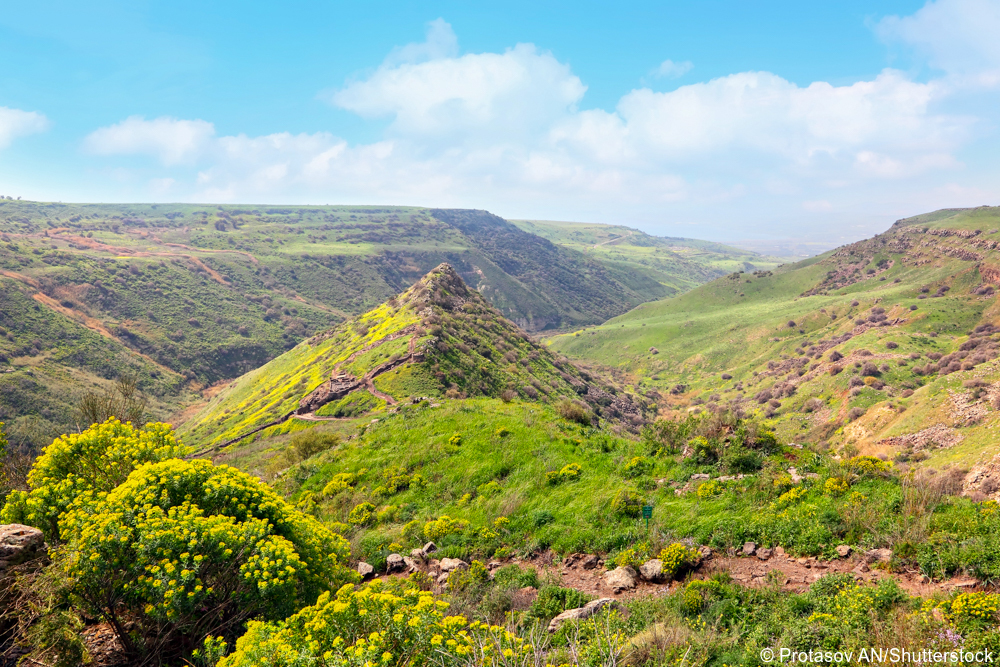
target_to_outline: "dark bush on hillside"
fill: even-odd
[[[843,355],[837,350],[833,350],[828,357],[831,362],[836,362],[842,359]]]
[[[913,390],[909,389],[905,389],[905,390],[901,392],[900,396],[903,398],[907,398],[913,395]]]
[[[772,393],[770,389],[763,389],[754,396],[755,400],[760,404],[766,403],[773,398]]]
[[[849,381],[848,387],[859,387],[864,386],[864,382],[861,378],[857,376],[853,376]]]
[[[828,371],[829,375],[833,376],[838,374],[842,372],[842,368],[839,366],[834,365],[836,366],[831,366]]]
[[[909,308],[910,311],[916,311],[918,308],[918,306],[916,305],[911,305]]]
[[[852,300],[850,305],[852,306],[850,307],[856,307],[860,305],[859,301],[855,300]]]
[[[787,327],[790,328],[794,328],[797,326],[795,322],[796,321],[790,320],[787,323]]]
[[[894,342],[895,341],[890,341],[886,343],[886,348],[889,349],[894,349],[898,348],[898,343]]]
[[[505,403],[509,403],[515,399],[518,393],[512,389],[509,388],[502,391],[500,395],[501,400]]]
[[[853,421],[863,416],[866,412],[865,408],[858,407],[854,407],[848,412],[847,417],[847,421]]]
[[[869,362],[865,362],[862,367],[861,372],[862,377],[876,377],[880,375],[880,372],[877,366],[873,363]]]
[[[803,406],[803,412],[809,413],[813,412],[822,408],[824,404],[823,401],[817,398],[809,398]]]
[[[723,373],[720,378],[724,380],[728,380],[732,379],[733,376],[732,375],[727,373]]]
[[[559,415],[566,420],[575,422],[585,426],[591,426],[592,416],[588,410],[581,402],[564,399],[557,404],[556,409]]]

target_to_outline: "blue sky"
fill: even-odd
[[[884,229],[896,218],[936,208],[1000,203],[997,157],[1000,85],[1000,3],[996,0],[939,0],[932,2],[467,3],[351,3],[37,2],[4,9],[0,21],[0,194],[61,201],[189,201],[259,203],[383,203],[486,208],[504,216],[624,223],[657,233],[727,240],[786,237],[834,244]]]

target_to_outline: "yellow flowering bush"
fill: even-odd
[[[652,463],[643,457],[637,456],[629,460],[624,466],[622,470],[622,476],[626,478],[632,478],[640,476],[649,472],[652,468]]]
[[[321,494],[326,497],[332,497],[343,491],[351,489],[356,480],[355,476],[349,473],[336,473],[324,487]]]
[[[893,467],[892,461],[883,461],[873,456],[859,455],[846,460],[845,465],[852,473],[861,477],[870,477],[883,476],[891,471]]]
[[[478,496],[486,498],[492,497],[501,493],[502,488],[497,480],[492,480],[478,486],[476,490]]]
[[[251,622],[245,635],[237,641],[234,652],[220,661],[217,667],[389,667],[432,664],[441,667],[468,665],[488,665],[492,667],[517,667],[527,662],[533,647],[505,629],[456,616],[445,616],[448,604],[406,582],[399,588],[375,582],[359,590],[350,584],[340,589],[335,596],[325,593],[310,607],[281,622]]]
[[[996,623],[1000,609],[1000,594],[982,592],[960,593],[949,602],[944,603],[940,606],[946,618],[957,625],[965,626],[974,625],[987,625]]]
[[[460,446],[462,443],[462,435],[458,433],[454,433],[448,440],[448,444],[454,446]]]
[[[566,465],[558,471],[551,471],[546,473],[546,479],[549,484],[556,484],[574,481],[579,478],[582,472],[582,468],[580,464],[576,463],[571,463]]]
[[[348,522],[353,525],[362,526],[371,524],[376,518],[376,508],[371,502],[362,502],[355,506],[350,512],[348,518]]]
[[[697,490],[697,496],[701,499],[712,497],[721,493],[722,487],[718,482],[712,481],[701,483]]]
[[[628,566],[637,568],[647,560],[650,548],[647,543],[641,543],[620,551],[610,562],[613,567]]]
[[[779,496],[777,500],[777,506],[782,507],[794,504],[800,501],[806,494],[806,490],[800,486],[796,486]]]
[[[468,527],[469,522],[464,520],[458,520],[452,519],[446,515],[442,515],[439,519],[426,522],[423,528],[423,534],[429,540],[437,540],[449,535],[462,532]]]
[[[58,526],[68,545],[57,556],[74,603],[90,617],[108,619],[127,651],[161,656],[199,645],[209,631],[230,640],[249,618],[282,619],[323,592],[357,578],[344,564],[349,556],[348,542],[290,505],[259,480],[228,466],[216,466],[205,460],[185,461],[173,459],[141,466],[100,501],[71,506]],[[133,626],[125,631],[126,620]]]
[[[845,478],[837,477],[830,477],[824,483],[824,491],[827,495],[834,496],[840,496],[848,490],[849,485]]]
[[[34,464],[28,478],[29,492],[13,492],[0,515],[1,523],[22,523],[41,528],[49,541],[61,540],[58,527],[60,518],[73,503],[80,504],[97,501],[124,481],[137,468],[143,464],[185,456],[191,451],[176,440],[169,424],[151,423],[139,429],[112,418],[102,424],[95,424],[81,433],[59,436],[48,446]]]
[[[401,469],[395,468],[388,468],[382,472],[381,480],[381,484],[373,489],[372,493],[377,496],[389,496],[409,488],[412,478]]]
[[[659,558],[662,562],[663,573],[667,578],[672,579],[683,573],[688,568],[699,561],[700,555],[698,551],[679,543],[672,543],[661,550]]]

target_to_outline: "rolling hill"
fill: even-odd
[[[579,407],[606,418],[642,423],[642,409],[610,385],[534,343],[529,336],[506,319],[477,292],[468,288],[451,265],[441,264],[406,291],[374,309],[306,341],[268,363],[234,381],[180,428],[189,443],[222,447],[237,438],[282,424],[290,418],[312,421],[333,420],[376,414],[401,402],[480,396],[550,402],[580,397]]]
[[[519,228],[566,248],[578,251],[597,262],[639,276],[646,276],[660,283],[666,290],[665,296],[674,296],[709,281],[735,271],[771,270],[785,260],[718,243],[691,239],[654,236],[625,226],[590,223],[526,220],[511,220]]]
[[[1000,208],[946,210],[897,221],[888,232],[798,263],[768,271],[736,272],[675,298],[645,304],[598,327],[552,338],[551,349],[571,356],[597,361],[630,373],[636,388],[659,398],[666,413],[712,410],[728,405],[762,413],[787,439],[911,460],[930,459],[929,464],[961,463],[968,468],[1000,451],[991,431],[1000,423],[1000,362],[995,361],[1000,347],[1000,317],[994,293],[1000,277]]]
[[[671,293],[655,277],[598,261],[520,229],[484,211],[457,211],[396,207],[258,207],[138,204],[120,205],[44,203],[4,199],[0,201],[0,323],[0,420],[35,420],[46,438],[74,428],[73,408],[82,393],[124,373],[138,373],[144,391],[156,399],[158,417],[165,417],[186,401],[181,388],[197,389],[256,369],[313,334],[370,309],[409,287],[435,266],[447,260],[505,316],[532,331],[601,322],[637,304]],[[688,264],[692,283],[707,278],[696,264]]]

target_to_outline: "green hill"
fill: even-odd
[[[410,400],[491,396],[549,402],[580,396],[597,415],[620,420],[635,415],[641,423],[641,411],[607,382],[594,382],[587,372],[551,354],[508,321],[477,292],[468,288],[452,267],[443,263],[401,295],[362,315],[314,337],[232,383],[181,428],[187,440],[201,446],[220,443],[288,419],[313,420],[349,418],[383,411],[386,407]]]
[[[528,330],[569,328],[603,321],[641,303],[670,293],[655,277],[593,260],[482,211],[454,211],[399,207],[262,207],[136,204],[120,205],[48,203],[0,200],[0,317],[6,332],[0,339],[0,420],[40,418],[48,435],[74,428],[72,410],[83,391],[125,372],[139,373],[143,391],[166,401],[158,414],[165,416],[181,402],[180,387],[198,389],[254,370],[312,335],[374,307],[412,285],[436,265],[447,261],[506,317]]]
[[[526,231],[551,241],[560,246],[577,251],[611,269],[654,280],[662,285],[666,291],[665,296],[672,296],[689,290],[699,285],[737,270],[748,271],[774,269],[782,260],[718,243],[691,239],[653,236],[632,228],[616,225],[588,223],[526,220],[512,220],[513,224]]]
[[[637,388],[658,398],[665,413],[708,410],[733,404],[770,418],[785,438],[903,458],[932,458],[931,462],[972,464],[999,451],[990,431],[1000,422],[995,384],[1000,378],[995,287],[1000,279],[1000,208],[947,210],[899,221],[885,233],[805,261],[767,271],[734,273],[675,298],[645,304],[600,326],[552,338],[552,349],[574,357],[597,361],[630,374]]]

